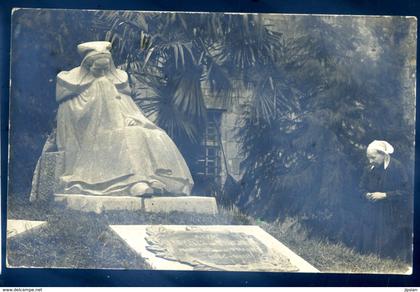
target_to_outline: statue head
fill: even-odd
[[[111,71],[111,67],[113,67],[112,57],[110,51],[111,47],[111,43],[106,41],[93,41],[79,44],[77,48],[79,53],[83,58],[81,66],[83,67],[83,69],[90,73],[95,77],[99,77],[104,76]]]
[[[92,41],[88,42],[82,43],[77,46],[77,50],[82,57],[88,57],[86,56],[91,55],[94,53],[103,53],[110,54],[110,51],[112,47],[111,43],[107,41]]]
[[[110,51],[111,49],[111,43],[107,41],[93,41],[80,44],[77,47],[78,52],[83,58],[81,64],[79,73],[80,79],[79,84],[91,83],[94,79],[105,76],[110,80],[114,82],[121,82],[126,80],[125,76],[117,70],[113,62],[112,56]]]
[[[105,77],[111,82],[121,88],[128,88],[126,93],[129,93],[128,77],[125,71],[116,68],[114,64],[110,50],[111,50],[111,43],[107,41],[93,41],[80,44],[77,47],[78,52],[83,58],[81,65],[69,71],[62,71],[57,76],[56,100],[60,100],[67,96],[83,90],[97,79],[101,77]]]
[[[93,76],[97,78],[100,77],[105,76],[110,70],[111,66],[111,62],[109,57],[103,56],[99,56],[99,57],[92,60],[92,64],[91,64],[89,69]]]

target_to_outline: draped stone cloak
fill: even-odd
[[[70,194],[109,195],[129,195],[129,187],[138,182],[150,183],[157,180],[163,183],[167,193],[182,195],[189,195],[193,185],[193,181],[186,163],[176,146],[169,136],[161,129],[148,120],[130,97],[130,89],[126,72],[115,68],[113,64],[108,74],[100,78],[96,78],[87,72],[83,65],[70,71],[60,72],[57,77],[56,99],[59,104],[57,116],[57,126],[55,142],[58,152],[63,154],[64,160],[62,173],[58,175],[58,188],[60,192]],[[33,188],[31,196],[32,201],[36,195]]]

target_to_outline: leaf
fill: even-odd
[[[181,57],[182,65],[183,67],[185,64],[184,53],[183,48],[181,44],[179,44],[179,52]]]
[[[145,59],[143,66],[143,68],[145,67],[153,52],[155,48],[153,47],[151,48],[150,48]]]
[[[272,90],[274,90],[274,86],[272,77],[270,75],[269,79],[270,85]]]
[[[174,53],[175,61],[175,68],[179,67],[178,66],[178,48],[177,43],[176,43],[172,45]]]
[[[185,47],[188,51],[194,63],[195,63],[195,59],[192,51],[190,46],[189,45],[185,45]]]
[[[144,38],[144,34],[143,29],[140,33],[140,44],[139,48],[142,49],[146,48],[143,46],[145,45]]]

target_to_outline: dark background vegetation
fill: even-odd
[[[33,93],[43,93],[46,91],[53,96],[54,92],[53,86],[47,82],[47,78],[42,78],[47,76],[54,78],[56,73],[74,66],[78,65],[78,57],[74,49],[75,45],[80,42],[75,39],[80,37],[80,41],[90,40],[92,39],[86,39],[81,34],[73,35],[73,39],[67,39],[66,51],[74,56],[68,62],[69,67],[65,65],[66,60],[61,57],[54,56],[44,52],[47,55],[42,59],[44,64],[49,64],[52,66],[46,65],[44,70],[37,69],[36,66],[29,66],[28,62],[34,61],[31,57],[26,57],[27,65],[26,63],[27,74],[33,78],[28,77],[27,81],[30,84],[39,85],[38,90],[33,90]],[[361,14],[366,13],[373,14],[371,13],[400,14],[416,14],[416,6],[415,2],[406,1],[410,4],[401,4],[401,9],[397,3],[390,4],[389,1],[385,4],[379,1],[373,1],[369,3],[362,1],[344,1],[347,3],[340,6],[347,10],[343,12]],[[207,273],[205,274],[197,274],[195,283],[201,285],[217,285],[231,283],[229,279],[234,279],[237,284],[246,285],[279,285],[278,280],[283,277],[271,277],[270,275],[258,276],[254,275],[254,277],[249,276],[240,276],[232,273],[226,274],[216,274]],[[25,170],[25,167],[34,163],[34,159],[33,155],[21,154],[30,152],[33,153],[40,150],[44,136],[37,145],[32,145],[31,143],[23,144],[22,148],[25,152],[19,154],[22,164],[16,172],[21,179],[26,181],[26,183],[30,181],[30,175],[32,168]],[[344,285],[349,282],[343,282],[342,277],[327,276],[301,277],[300,275],[288,276],[294,283],[285,281],[286,285],[295,285],[299,282],[299,285],[318,284],[322,283],[332,285]],[[387,282],[390,285],[395,285],[395,283],[404,284],[412,283],[409,277],[403,279],[398,277],[380,276],[374,278],[356,275],[345,279],[354,280],[353,284],[358,284],[368,285],[374,283],[378,284]],[[88,273],[89,277],[80,277],[77,271],[72,272],[68,270],[68,273],[61,273],[57,272],[57,275],[67,275],[68,277],[75,276],[79,277],[79,281],[70,281],[67,283],[80,284],[92,283],[90,281],[97,281],[101,285],[105,285],[123,283],[115,280],[114,278],[106,281],[101,272],[94,272]],[[148,273],[149,278],[148,283],[152,282],[156,285],[173,285],[183,283],[190,283],[180,273],[176,274],[181,277],[179,281],[175,280],[172,273],[166,274],[165,273],[153,274]],[[286,2],[286,11],[290,12],[302,9],[306,12],[327,12],[334,13],[343,11],[333,5],[324,5],[321,10],[312,4],[305,8],[305,4],[289,7]],[[53,112],[56,106],[52,103],[49,105],[45,105],[45,113],[42,110],[42,115],[46,113],[52,113],[46,120],[46,123],[38,126],[41,130],[35,135],[46,135],[53,126]],[[36,107],[28,109],[30,98],[27,98],[28,105],[22,100],[21,105],[26,107],[27,110],[21,113],[28,116],[28,121],[25,122],[25,126],[33,123],[37,124],[38,118],[30,118],[33,110],[37,111]],[[248,10],[253,8],[258,10],[260,6],[255,6],[258,1],[254,1],[247,4],[238,4],[231,6],[231,10]],[[19,279],[27,283],[33,283],[34,279],[33,275],[30,277],[21,277],[27,273],[17,271],[14,276],[20,275]],[[170,5],[163,4],[160,6],[152,6],[152,9],[172,9]],[[145,283],[143,280],[138,279],[139,281],[131,279],[131,281],[125,282],[125,285]],[[34,47],[29,49],[29,53],[38,58],[40,54],[36,54],[31,50],[40,44],[33,42]],[[123,273],[116,272],[112,275],[123,277]],[[80,22],[71,23],[71,27],[76,27]],[[83,33],[91,34],[88,30],[84,27]],[[40,36],[38,31],[32,35],[36,40],[36,35]],[[222,11],[227,9],[222,7],[218,1],[218,5]],[[47,283],[38,278],[37,283]],[[106,7],[117,8],[117,7],[107,4]],[[34,271],[34,274],[40,275],[43,273]],[[39,82],[34,82],[34,75]],[[94,8],[87,4],[83,4],[87,7]],[[94,7],[102,8],[100,4]],[[22,187],[22,197],[25,190]],[[53,63],[53,58],[58,61]],[[268,12],[266,9],[268,6],[262,11]],[[28,176],[25,176],[25,171],[27,172]],[[327,278],[331,281],[325,282]],[[60,35],[56,33],[56,38]],[[318,280],[322,278],[324,282]],[[68,43],[74,41],[74,44]],[[44,82],[42,86],[40,82]],[[412,163],[409,159],[406,160]],[[39,74],[32,74],[36,72]],[[15,281],[14,283],[19,283]]]

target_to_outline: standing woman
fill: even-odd
[[[411,261],[412,244],[411,213],[411,195],[409,189],[408,179],[403,166],[399,161],[391,156],[394,152],[393,146],[385,141],[374,140],[367,147],[366,155],[369,163],[364,172],[361,181],[361,187],[364,198],[364,210],[363,215],[364,219],[362,239],[362,249],[383,256],[401,259],[408,262]]]

